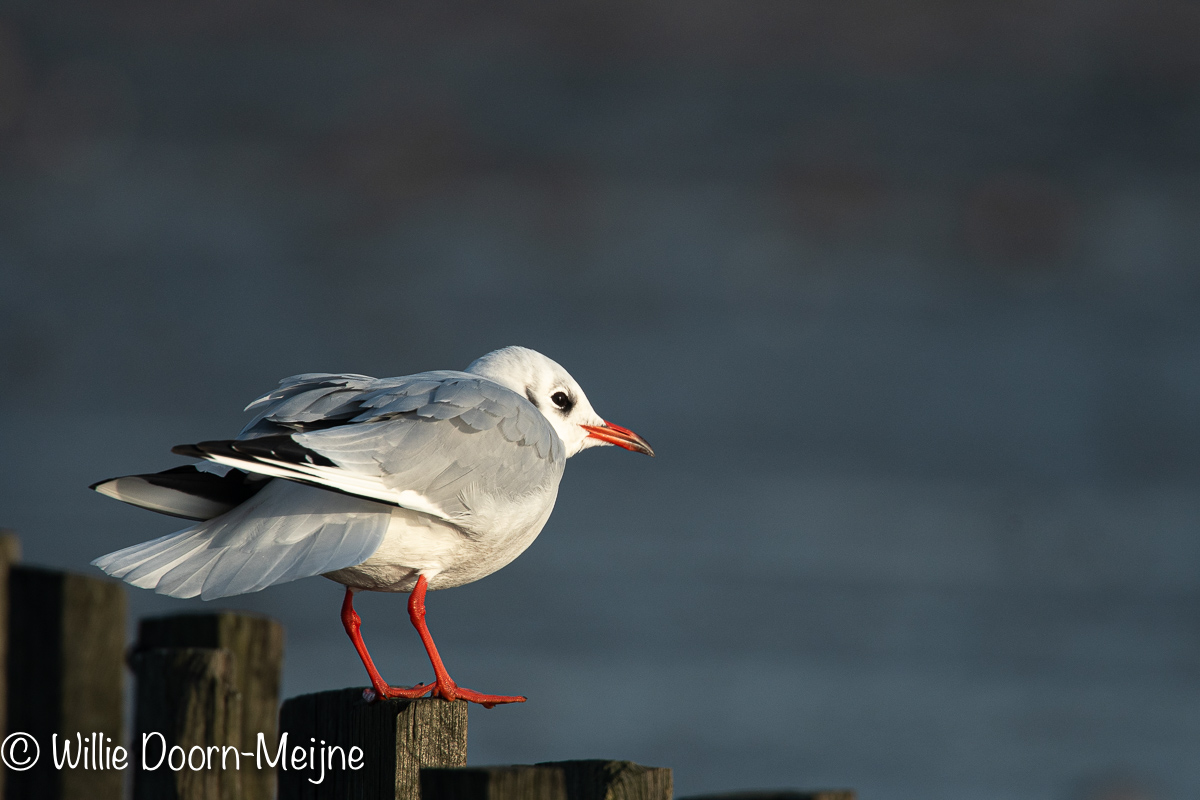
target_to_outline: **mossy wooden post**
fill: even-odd
[[[230,650],[210,648],[166,648],[137,651],[130,659],[136,678],[135,736],[132,743],[135,759],[134,800],[242,800],[243,768],[248,760],[242,757],[241,697],[235,686],[235,656]],[[174,747],[181,748],[173,759],[170,752]]]
[[[421,773],[421,800],[671,800],[673,789],[672,772],[667,768],[646,767],[627,761],[577,760],[526,765],[458,768],[454,769],[424,769]]]
[[[0,741],[13,729],[7,726],[7,677],[2,666],[7,664],[7,657],[9,622],[9,602],[8,589],[10,568],[18,562],[20,557],[20,543],[14,532],[6,529],[0,529]],[[4,766],[0,761],[0,800],[4,798]]]
[[[279,770],[279,800],[314,800],[355,798],[417,800],[420,796],[420,770],[424,767],[465,765],[467,745],[467,703],[460,701],[452,703],[439,699],[391,700],[369,703],[363,700],[361,687],[300,696],[286,701],[280,714],[280,729],[288,738],[285,757],[289,759],[289,768]],[[323,775],[313,769],[293,769],[290,760],[297,747],[306,758],[310,748],[333,755],[334,769],[326,768]],[[343,768],[342,756],[321,748],[340,747],[347,755],[354,746],[362,748],[361,769]]]
[[[53,800],[57,798],[121,799],[124,771],[99,768],[89,760],[89,767],[55,769],[52,748],[56,734],[60,748],[69,736],[75,760],[79,758],[78,744],[90,740],[105,748],[123,744],[123,703],[126,597],[121,583],[62,572],[16,566],[9,571],[9,620],[7,686],[8,730],[29,732],[42,748],[37,765],[25,771],[6,771],[6,799]]]
[[[241,725],[240,740],[243,750],[254,751],[259,733],[272,748],[278,736],[278,712],[284,638],[283,627],[276,620],[245,614],[224,612],[212,614],[185,614],[143,619],[139,625],[137,652],[160,648],[218,648],[228,650],[232,654],[233,686],[241,694]],[[253,763],[244,762],[240,771],[243,796],[238,800],[272,800],[275,790],[275,770],[268,767],[258,771]]]

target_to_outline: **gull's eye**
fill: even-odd
[[[570,410],[573,405],[571,398],[564,392],[558,391],[551,395],[551,400],[557,407],[565,412]]]

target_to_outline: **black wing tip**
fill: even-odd
[[[202,469],[199,465],[191,464],[154,473],[121,476],[92,484],[89,488],[120,501],[167,515],[192,520],[210,519],[235,507],[251,497],[264,487],[268,481],[256,479],[243,470],[231,469],[224,475]]]
[[[217,440],[173,447],[171,452],[184,456],[202,459],[210,458],[213,454],[242,459],[267,459],[291,463],[303,463],[329,467],[335,466],[334,462],[322,455],[297,443],[290,435],[276,435],[240,440]]]
[[[334,462],[319,453],[300,444],[290,434],[255,438],[244,440],[238,440],[226,443],[234,452],[257,458],[265,458],[295,464],[308,464],[325,467],[335,467]]]
[[[236,456],[241,452],[238,445],[243,443],[238,440],[210,440],[191,444],[181,444],[172,448],[172,453],[198,459],[209,459],[212,455]]]

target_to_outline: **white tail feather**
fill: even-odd
[[[274,480],[256,495],[229,512],[177,532],[102,556],[92,563],[109,574],[139,587],[176,597],[199,597],[209,599],[257,591],[267,586],[349,567],[367,561],[384,539],[391,513],[389,506],[284,480]]]

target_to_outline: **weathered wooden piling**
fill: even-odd
[[[7,686],[7,729],[29,733],[41,745],[38,764],[25,771],[8,770],[5,775],[6,797],[10,800],[54,800],[58,798],[122,798],[123,771],[110,767],[104,756],[123,743],[122,731],[126,600],[123,587],[116,582],[55,571],[15,566],[8,573],[9,620]],[[65,741],[71,741],[74,768],[55,768],[55,747],[61,756]],[[80,761],[80,744],[85,746],[84,760]]]
[[[299,696],[284,703],[280,717],[281,735],[287,734],[288,769],[279,771],[279,800],[314,800],[354,798],[417,800],[421,796],[419,774],[423,767],[465,766],[467,746],[467,704],[461,701],[450,703],[440,699],[390,700],[368,703],[363,699],[361,687]],[[351,769],[342,758],[351,758],[351,747],[361,748],[361,769]],[[324,772],[312,768],[310,753],[329,755]],[[302,748],[306,767],[295,770],[290,759],[296,748]],[[341,753],[328,749],[341,747]]]
[[[9,631],[9,570],[20,560],[20,542],[15,533],[7,529],[0,529],[0,742],[12,728],[7,727],[7,700],[8,684],[6,670],[1,667],[7,663]],[[0,761],[0,800],[4,798],[5,766]]]
[[[143,620],[128,662],[137,679],[134,739],[126,752],[122,735],[125,595],[119,582],[17,565],[20,542],[9,532],[0,529],[0,664],[0,736],[21,730],[40,747],[36,765],[26,770],[0,769],[0,800],[121,799],[125,774],[133,773],[133,800],[273,800],[278,771],[278,800],[344,800],[672,800],[672,771],[623,761],[588,760],[467,768],[467,703],[428,698],[367,703],[358,687],[288,699],[277,716],[284,630],[271,619],[232,613],[181,615]],[[856,800],[851,790],[753,791],[696,796],[679,800]],[[10,758],[34,755],[31,749],[6,753]]]
[[[236,657],[230,650],[211,648],[164,648],[143,650],[132,655],[130,662],[137,679],[134,741],[132,746],[137,767],[134,777],[134,800],[244,800],[243,783],[249,760],[242,755],[242,698],[236,687]]]
[[[672,800],[672,774],[670,769],[642,766],[629,761],[577,760],[526,765],[437,769],[422,769],[421,774],[421,800]]]
[[[218,648],[231,652],[232,687],[240,694],[241,728],[238,738],[244,751],[254,751],[259,733],[273,748],[278,736],[279,689],[281,678],[284,637],[282,626],[275,620],[241,613],[224,612],[211,614],[184,614],[140,620],[136,653],[162,648]],[[275,770],[264,765],[263,770],[244,758],[241,770],[241,800],[271,800],[275,793]]]

